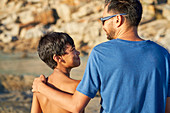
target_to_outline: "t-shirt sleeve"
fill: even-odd
[[[170,81],[169,79],[168,90],[168,96],[166,97],[170,97]]]
[[[78,91],[91,98],[94,98],[99,88],[100,84],[99,70],[99,66],[97,62],[98,60],[97,54],[95,50],[93,49],[89,57],[86,67],[85,72],[83,78],[76,89]]]
[[[170,97],[170,53],[169,55],[169,59],[167,60],[169,60],[168,64],[169,62],[169,67],[168,71],[169,75],[168,88],[168,97]]]

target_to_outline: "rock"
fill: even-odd
[[[170,53],[170,33],[169,35],[170,31],[170,28],[169,28],[165,31],[163,32],[165,32],[164,35],[165,35],[162,39],[161,41],[160,39],[160,43],[169,50]]]
[[[26,44],[22,43],[21,42],[20,44],[16,45],[15,49],[16,47],[16,51],[27,51],[28,48]]]
[[[170,5],[166,5],[163,9],[163,15],[166,19],[170,21]]]
[[[102,8],[103,4],[102,6],[101,2],[97,1],[93,1],[95,2],[90,2],[90,3],[85,5],[81,7],[80,7],[78,11],[72,14],[72,18],[75,19],[81,18],[81,17],[93,14],[93,13],[100,12],[98,11],[102,10],[103,6]]]
[[[148,20],[152,19],[155,15],[155,9],[154,5],[143,5],[143,12],[142,19],[144,20]]]
[[[69,22],[71,19],[71,10],[69,6],[65,4],[61,4],[57,6],[56,5],[57,12],[59,16],[59,18],[65,21],[65,22]]]
[[[17,18],[16,14],[13,14],[9,15],[0,22],[5,25],[10,25],[8,24],[14,23]]]
[[[39,26],[34,27],[36,28],[32,28],[28,30],[27,30],[24,38],[27,39],[34,38],[38,38],[42,36],[43,34],[43,33],[40,28]]]
[[[7,6],[6,4],[6,9],[11,12],[12,12],[15,6],[16,5],[14,1],[10,1],[12,2],[8,2]]]
[[[153,4],[155,0],[141,0],[142,3],[147,4]]]
[[[26,34],[27,30],[26,28],[22,28],[19,35],[20,37],[20,39],[24,39]]]
[[[32,84],[35,77],[36,76],[30,75],[25,75],[23,76],[24,78],[24,82],[27,87],[29,87],[30,90],[32,85]]]
[[[12,35],[10,33],[6,33],[4,34],[0,34],[0,40],[5,43],[8,43],[12,41]]]
[[[37,49],[39,43],[40,37],[38,38],[32,38],[30,45],[30,49]]]
[[[165,32],[166,28],[161,28],[161,29],[157,31],[155,38],[154,36],[154,41],[160,42],[159,41],[163,38],[161,37],[165,36]]]
[[[99,36],[102,29],[102,25],[98,22],[92,22],[94,23],[89,23],[88,29],[87,27],[83,33],[84,36],[83,41],[86,43],[92,40],[96,40]]]
[[[43,1],[41,0],[27,0],[27,2],[37,3]]]
[[[4,9],[6,4],[8,1],[9,0],[1,0],[0,9]]]
[[[50,9],[52,10],[46,10],[40,13],[38,13],[36,14],[34,22],[41,23],[45,25],[48,24],[55,24],[58,18],[59,18],[57,13],[55,9]]]
[[[3,50],[5,46],[5,43],[1,42],[0,43],[0,50]]]
[[[83,34],[84,31],[86,26],[87,26],[87,23],[85,22],[80,23],[74,22],[69,22],[71,23],[67,23],[63,26],[66,33],[73,34]]]
[[[0,84],[4,86],[3,87],[6,89],[4,90],[11,91],[26,91],[31,89],[32,83],[35,77],[36,76],[28,75],[22,76],[16,75],[18,76],[14,75],[0,75]]]
[[[33,11],[28,10],[26,11],[24,11],[18,14],[19,18],[21,22],[21,23],[26,24],[24,23],[29,23],[34,21],[34,16],[32,12]]]
[[[167,3],[167,0],[156,0],[157,5],[158,4]]]
[[[19,31],[20,27],[19,24],[13,24],[15,23],[6,25],[6,28],[10,30],[10,34],[13,36],[18,36]]]

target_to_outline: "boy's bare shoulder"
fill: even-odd
[[[63,82],[63,87],[64,87],[69,90],[71,90],[69,91],[73,94],[76,90],[77,87],[81,80],[77,80],[70,78],[66,80]]]

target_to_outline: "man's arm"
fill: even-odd
[[[166,113],[170,113],[170,97],[167,97],[166,107],[165,112]]]
[[[31,109],[31,113],[42,113],[42,111],[39,103],[37,97],[35,93],[33,93],[32,105]]]
[[[69,94],[56,90],[53,89],[42,82],[45,77],[41,75],[40,78],[38,78],[34,79],[33,86],[33,90],[31,91],[35,92],[37,91],[44,95],[52,102],[56,105],[58,105],[58,106],[71,112],[78,113],[82,112],[83,110],[86,106],[90,100],[90,99],[92,99],[87,96],[77,91],[75,91],[74,95]]]

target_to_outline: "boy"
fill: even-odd
[[[61,33],[53,32],[47,34],[40,39],[38,47],[38,53],[41,60],[45,62],[48,66],[54,70],[52,74],[47,78],[46,83],[49,86],[57,90],[71,94],[72,94],[75,92],[76,88],[80,81],[81,80],[74,80],[70,78],[70,73],[71,69],[80,65],[80,60],[79,55],[80,55],[79,51],[76,50],[75,47],[73,39],[67,34],[65,33]],[[55,105],[51,102],[43,95],[39,93],[34,93],[33,96],[33,100],[32,104],[31,113],[69,113],[67,110],[63,109],[58,106]],[[53,96],[53,94],[50,95]]]

